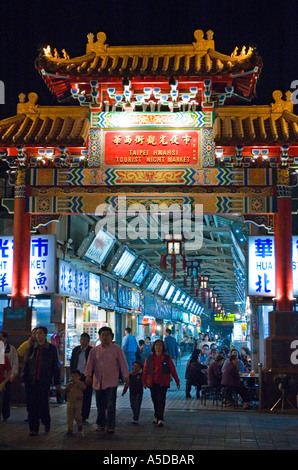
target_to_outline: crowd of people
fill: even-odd
[[[175,364],[182,351],[170,329],[166,330],[164,339],[157,339],[152,344],[150,336],[137,342],[130,328],[126,328],[121,346],[115,343],[113,331],[107,325],[98,330],[99,343],[92,348],[88,333],[81,333],[80,344],[73,349],[70,362],[70,381],[62,388],[60,365],[56,346],[47,340],[47,328],[40,326],[33,330],[30,337],[16,350],[8,341],[8,335],[4,332],[0,332],[0,339],[3,343],[5,354],[5,360],[0,366],[0,417],[7,421],[10,414],[10,385],[18,373],[20,357],[23,361],[21,376],[22,385],[25,389],[30,436],[37,436],[41,423],[44,427],[45,432],[49,432],[51,427],[51,419],[49,407],[49,394],[52,383],[59,394],[65,395],[67,402],[66,420],[68,437],[72,435],[75,423],[79,433],[84,434],[83,426],[89,417],[94,389],[97,410],[96,431],[113,434],[116,424],[116,403],[118,384],[123,383],[123,396],[129,389],[129,397],[133,416],[132,423],[137,424],[139,419],[144,389],[149,388],[154,410],[153,423],[160,427],[164,425],[164,416],[167,392],[174,380],[179,390],[180,383]],[[220,388],[222,386],[235,390],[243,398],[244,408],[249,408],[247,392],[241,383],[239,373],[250,369],[250,353],[243,348],[241,358],[237,351],[224,345],[219,350],[215,342],[209,340],[209,335],[201,335],[192,345],[193,349],[185,369],[186,389],[186,399],[191,398],[191,387],[196,387],[196,397],[200,398],[200,392],[203,385]]]

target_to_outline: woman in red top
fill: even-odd
[[[154,418],[153,423],[163,427],[164,421],[163,417],[166,401],[166,396],[167,390],[170,386],[171,376],[172,375],[177,385],[178,390],[180,387],[180,381],[174,364],[170,356],[165,353],[165,346],[163,340],[156,340],[153,346],[153,353],[148,356],[145,362],[143,370],[143,382],[144,388],[150,387],[151,396],[154,407]]]

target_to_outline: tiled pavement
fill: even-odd
[[[133,425],[128,393],[122,398],[122,385],[118,388],[116,429],[114,435],[96,432],[96,410],[94,400],[88,423],[84,426],[85,434],[83,439],[78,433],[71,437],[66,437],[66,404],[58,405],[53,397],[50,406],[52,420],[51,431],[46,435],[42,429],[37,437],[29,437],[28,424],[24,422],[26,415],[26,410],[24,406],[12,407],[10,420],[0,423],[0,450],[95,450],[104,452],[113,451],[151,451],[158,452],[181,451],[194,452],[198,450],[298,450],[298,416],[296,410],[290,413],[286,412],[282,414],[278,410],[273,412],[265,411],[260,412],[257,408],[247,411],[240,408],[236,410],[214,405],[209,401],[205,407],[197,399],[186,400],[184,374],[187,357],[183,357],[177,369],[181,382],[181,389],[177,390],[175,382],[171,382],[171,387],[167,395],[167,402],[164,427],[159,428],[152,424],[153,410],[149,390],[144,391],[140,420],[138,425]]]

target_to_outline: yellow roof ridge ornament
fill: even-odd
[[[30,92],[28,95],[28,100],[29,101],[25,102],[26,98],[26,94],[22,93],[18,94],[19,102],[17,105],[17,114],[34,114],[38,113],[38,105],[36,104],[38,100],[38,94],[34,92]]]
[[[276,113],[281,114],[285,111],[287,111],[291,113],[293,113],[293,103],[291,99],[291,95],[292,95],[291,91],[287,91],[285,94],[286,99],[284,101],[283,96],[283,92],[279,90],[275,90],[272,94],[272,96],[275,102],[270,104],[272,112],[272,113]]]
[[[86,49],[86,53],[95,52],[95,53],[106,52],[109,44],[105,44],[107,38],[105,33],[103,32],[98,32],[96,36],[97,40],[98,41],[94,42],[94,34],[92,33],[87,34],[88,42]]]
[[[203,31],[198,29],[194,33],[194,37],[197,41],[192,43],[192,44],[195,51],[199,51],[198,50],[207,52],[208,48],[214,50],[215,46],[214,39],[213,41],[213,36],[214,32],[212,30],[208,30],[206,33],[207,39],[204,39],[204,33]]]
[[[54,48],[54,50],[53,54],[50,46],[49,44],[46,48],[43,48],[44,56],[45,56],[50,59],[61,59],[59,54],[56,48]],[[65,49],[62,49],[63,57],[63,59],[67,60],[71,58],[70,57],[67,53]]]

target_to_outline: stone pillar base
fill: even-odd
[[[269,315],[269,336],[265,340],[265,361],[263,373],[263,385],[262,402],[263,408],[271,408],[281,396],[281,391],[278,386],[280,382],[286,383],[285,392],[284,409],[293,409],[288,400],[297,410],[298,378],[298,312],[292,311],[288,312],[272,311]],[[281,401],[274,410],[282,409]]]

